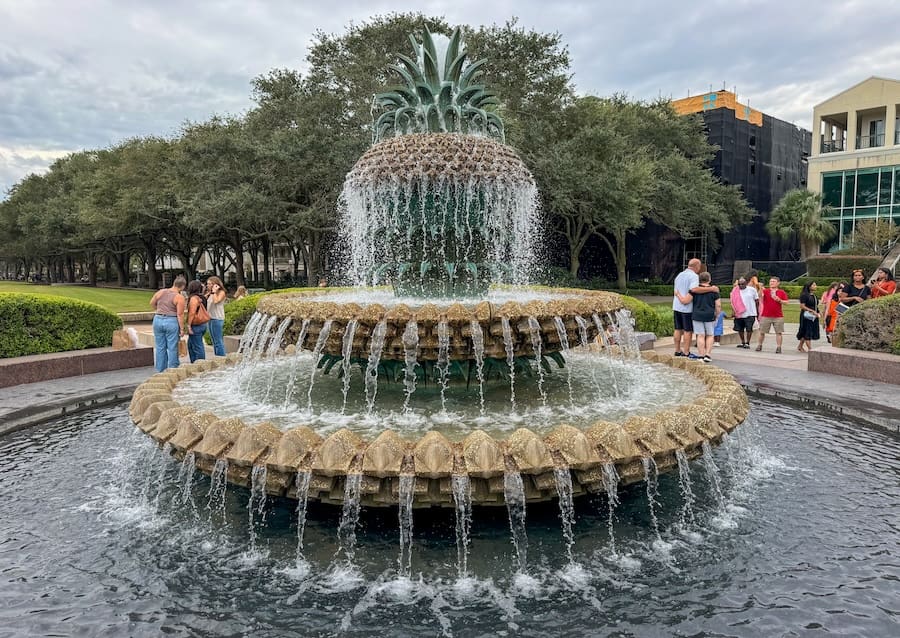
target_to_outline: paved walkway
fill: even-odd
[[[894,432],[900,432],[900,407],[878,402],[898,395],[898,386],[836,375],[807,371],[807,354],[797,352],[796,325],[787,324],[785,331],[782,354],[775,354],[774,335],[768,335],[762,352],[736,348],[732,342],[713,349],[713,363],[731,372],[750,393],[813,404],[853,417]],[[135,387],[155,372],[148,367],[73,377],[0,389],[0,435],[75,411],[128,400]],[[657,340],[655,350],[669,354],[674,350],[672,338]],[[832,347],[823,339],[813,345],[815,349]]]
[[[736,341],[712,349],[713,363],[729,371],[751,393],[811,403],[854,417],[895,432],[900,432],[900,406],[881,403],[887,397],[898,396],[900,386],[838,375],[807,371],[808,354],[797,351],[797,324],[786,324],[783,336],[782,353],[775,354],[775,334],[766,335],[762,352],[755,352],[759,334],[754,331],[751,349],[736,348],[737,336],[733,335],[727,339]],[[662,353],[674,353],[673,339],[669,337],[657,340],[654,349]],[[812,345],[813,349],[833,347],[825,340],[824,336]]]

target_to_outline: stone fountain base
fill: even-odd
[[[172,389],[185,378],[239,362],[240,354],[199,362],[154,375],[136,390],[129,411],[137,426],[178,459],[192,454],[196,468],[208,475],[225,463],[227,482],[249,488],[255,468],[264,468],[265,491],[270,495],[297,498],[298,476],[309,475],[308,498],[332,504],[343,504],[347,476],[360,475],[359,498],[365,506],[389,506],[398,504],[401,476],[414,476],[414,505],[454,507],[453,476],[468,476],[474,505],[504,505],[504,475],[513,471],[522,474],[526,501],[554,500],[558,497],[555,469],[569,468],[574,495],[606,491],[604,476],[614,468],[620,485],[645,479],[644,459],[652,458],[660,473],[677,467],[677,454],[680,450],[690,459],[702,455],[704,443],[716,444],[746,418],[750,407],[745,392],[728,372],[701,362],[645,351],[643,359],[684,370],[702,380],[707,390],[690,404],[644,417],[634,416],[621,423],[599,421],[584,430],[562,424],[543,437],[524,427],[500,441],[477,429],[461,441],[453,442],[434,430],[417,440],[408,440],[387,429],[371,442],[344,428],[324,438],[304,425],[284,431],[267,422],[249,425],[236,418],[222,418],[181,405],[172,398]]]

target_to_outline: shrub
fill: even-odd
[[[658,335],[660,318],[655,309],[648,304],[633,297],[622,295],[624,305],[631,313],[635,321],[635,329],[639,331],[648,332],[652,332]]]
[[[900,355],[900,293],[876,299],[868,300],[852,307],[842,315],[837,326],[834,340],[836,345],[847,348]]]
[[[835,279],[844,280],[849,278],[853,269],[861,268],[868,276],[881,265],[881,257],[860,255],[829,255],[823,256],[809,257],[806,261],[809,277],[830,277]]]
[[[117,315],[96,304],[50,295],[11,293],[0,293],[0,358],[59,352],[107,346],[111,345],[113,331],[122,327],[122,321]]]
[[[271,294],[283,294],[314,290],[316,288],[289,288],[262,292],[249,295],[241,299],[229,301],[225,306],[225,318],[223,326],[223,333],[226,335],[239,335],[243,333],[247,323],[256,310],[257,305],[261,297]]]

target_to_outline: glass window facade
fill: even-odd
[[[888,167],[857,169],[822,174],[822,191],[823,203],[832,210],[824,217],[832,222],[839,231],[839,236],[823,246],[824,251],[841,249],[851,240],[857,220],[872,219],[882,219],[900,226],[900,166],[888,166]]]

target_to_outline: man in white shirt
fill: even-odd
[[[675,357],[681,356],[690,357],[690,348],[693,336],[692,303],[691,289],[698,286],[701,263],[699,259],[690,259],[687,268],[676,277],[674,283],[673,307],[674,323],[674,337]]]
[[[737,283],[741,300],[744,306],[744,311],[740,313],[735,312],[734,317],[734,328],[741,338],[741,344],[737,346],[738,348],[749,349],[754,324],[759,314],[759,296],[755,287],[748,285],[746,278],[741,277]]]

